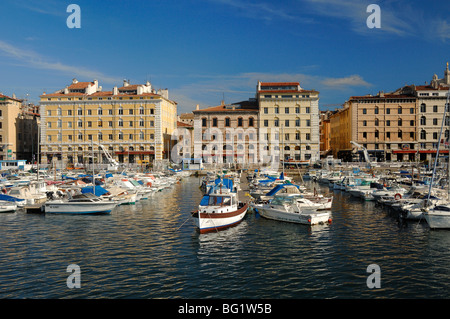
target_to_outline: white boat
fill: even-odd
[[[280,221],[310,225],[322,224],[331,222],[331,215],[329,211],[319,211],[313,206],[299,205],[298,200],[303,200],[298,194],[284,194],[275,196],[271,203],[259,205],[254,207],[260,215],[265,218]]]
[[[431,229],[450,229],[450,202],[444,202],[446,203],[438,204],[430,209],[425,210],[424,216],[428,224]]]
[[[202,199],[200,203],[197,211],[192,214],[193,219],[196,226],[200,233],[214,232],[223,229],[233,226],[241,222],[245,216],[248,209],[248,204],[239,202],[238,200],[237,193],[231,191],[231,189],[220,184],[213,188],[210,193],[205,195]]]
[[[8,201],[0,201],[0,213],[8,213],[15,212],[17,209],[18,208],[17,203]]]
[[[9,190],[8,195],[19,199],[23,199],[24,200],[20,202],[16,202],[21,206],[22,205],[33,205],[43,203],[47,200],[47,196],[44,194],[32,194],[27,186],[16,186],[18,187],[13,187]]]
[[[75,195],[69,199],[60,199],[49,201],[45,203],[45,213],[72,214],[108,214],[119,204],[115,201],[109,200],[103,200],[96,196],[91,193],[86,193],[84,194]]]

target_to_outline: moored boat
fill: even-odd
[[[109,214],[117,205],[117,201],[108,200],[104,200],[90,193],[74,195],[71,199],[60,199],[49,201],[45,203],[45,213],[72,214]]]
[[[219,183],[214,187],[202,198],[197,211],[192,214],[193,219],[196,226],[200,233],[214,232],[223,229],[233,226],[241,222],[245,216],[248,209],[248,204],[239,202],[238,199],[237,193],[232,191],[232,186]]]

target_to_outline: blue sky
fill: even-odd
[[[123,79],[128,79],[134,84],[150,81],[155,88],[169,88],[169,97],[179,104],[179,113],[190,112],[198,103],[202,107],[218,105],[224,97],[227,104],[254,97],[257,81],[299,81],[303,88],[320,90],[320,108],[324,110],[343,103],[352,95],[375,94],[379,91],[392,91],[406,84],[423,84],[430,81],[434,73],[442,78],[446,62],[450,60],[450,0],[427,1],[291,0],[282,1],[248,0],[179,0],[89,1],[73,0],[69,2],[53,0],[29,1],[2,0],[0,6],[2,14],[0,21],[0,93],[25,98],[28,94],[31,101],[37,102],[42,91],[53,92],[71,83],[72,77],[84,82],[98,79],[104,90],[111,90],[114,85],[121,86]],[[381,29],[369,29],[366,24],[367,6],[373,2],[381,7]],[[81,7],[81,29],[68,29],[66,7],[73,2]]]

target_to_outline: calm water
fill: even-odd
[[[200,202],[199,179],[191,177],[147,200],[132,206],[120,206],[109,215],[95,216],[32,215],[19,212],[12,214],[0,214],[0,298],[255,298],[450,298],[450,231],[430,231],[425,222],[400,223],[395,217],[373,203],[354,199],[347,194],[336,191],[332,212],[333,224],[311,227],[267,220],[253,213],[247,215],[246,219],[236,227],[216,233],[198,234],[189,215]],[[81,288],[69,289],[66,284],[67,268],[71,264],[78,264],[81,270]],[[365,283],[369,274],[365,271],[371,263],[381,267],[381,288],[369,289]]]

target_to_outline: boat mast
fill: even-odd
[[[436,174],[436,168],[438,160],[441,141],[442,133],[447,114],[449,110],[447,109],[449,108],[450,88],[447,94],[446,105],[445,103],[441,127],[439,137],[437,145],[437,148],[433,172],[430,184],[429,189],[427,200],[427,205],[429,205],[429,201],[431,194],[432,187],[434,182],[435,172]],[[450,194],[450,186],[448,186],[448,194]],[[449,168],[450,166],[450,157],[449,158]],[[450,152],[449,155],[450,156]]]

